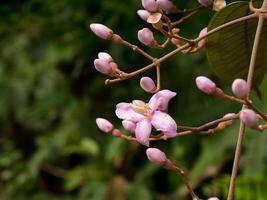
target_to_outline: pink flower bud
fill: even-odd
[[[103,118],[97,118],[96,121],[96,123],[99,129],[102,131],[107,133],[112,131],[113,129],[113,124],[111,123],[107,120]]]
[[[147,21],[147,20],[151,13],[146,10],[139,10],[138,9],[137,14],[142,20]]]
[[[226,6],[226,1],[224,0],[214,0],[213,5],[213,10],[218,11],[220,10]]]
[[[229,113],[225,115],[224,114],[223,119],[225,119],[235,116],[235,113]],[[224,124],[224,125],[228,126],[232,125],[233,121],[232,119],[230,120],[228,120],[223,122]]]
[[[171,41],[174,45],[178,46],[180,44],[180,40],[176,38],[172,38]]]
[[[100,52],[99,54],[98,52],[98,57],[99,59],[103,59],[107,61],[108,62],[112,62],[113,60],[113,59],[108,53],[104,52]]]
[[[167,157],[166,157],[165,153],[160,150],[156,148],[149,148],[146,150],[146,154],[149,160],[154,163],[158,165],[162,165],[167,161]]]
[[[206,77],[202,76],[200,76],[196,78],[196,84],[199,90],[200,90],[205,93],[210,94],[214,93],[216,90],[216,84],[212,81]]]
[[[154,44],[155,40],[154,42],[154,38],[153,34],[149,28],[144,28],[138,31],[138,37],[139,41],[146,45],[150,46],[150,45]]]
[[[112,135],[116,137],[120,137],[122,134],[120,130],[116,129],[115,128],[112,132]]]
[[[142,0],[142,5],[146,10],[150,12],[154,12],[158,10],[158,6],[155,0]]]
[[[92,23],[94,24],[90,24],[90,29],[99,37],[103,39],[111,39],[113,35],[113,31],[109,28],[106,26],[102,24]]]
[[[207,200],[218,200],[220,199],[216,197],[212,197]]]
[[[135,132],[136,125],[137,124],[129,120],[124,120],[123,119],[122,124],[125,130],[129,131],[130,132]]]
[[[172,1],[170,0],[157,0],[157,5],[158,3],[159,8],[167,12],[170,12],[174,10],[175,8],[176,10],[176,8]]]
[[[245,108],[246,109],[242,109],[240,113],[240,118],[243,123],[250,127],[253,127],[257,125],[257,116],[255,112],[253,110]]]
[[[241,79],[235,79],[233,83],[232,84],[232,91],[235,96],[239,98],[245,98],[247,96],[248,90],[247,82],[245,80]]]
[[[143,90],[149,93],[152,93],[156,88],[154,81],[149,77],[142,77],[140,80],[140,85]]]
[[[204,6],[207,7],[211,5],[212,5],[213,1],[211,0],[198,0],[199,3]]]
[[[207,33],[207,27],[206,27],[202,29],[199,34],[199,37],[202,37],[206,35]],[[201,48],[205,46],[205,39],[203,39],[198,42],[198,47]]]
[[[94,65],[97,71],[106,75],[108,75],[112,74],[112,67],[108,61],[104,59],[95,59],[94,61]]]

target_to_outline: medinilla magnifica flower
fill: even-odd
[[[121,103],[117,104],[115,112],[118,118],[132,122],[136,125],[134,129],[135,136],[138,142],[144,145],[149,146],[149,138],[152,130],[152,126],[158,131],[160,131],[168,137],[172,137],[176,136],[177,132],[177,125],[173,118],[168,114],[166,113],[168,105],[169,100],[175,96],[176,96],[176,93],[169,90],[161,90],[152,96],[148,103],[146,103],[140,100],[133,100],[132,103]]]

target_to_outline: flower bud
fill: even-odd
[[[202,76],[200,76],[196,78],[196,84],[199,90],[200,90],[205,93],[210,94],[215,93],[216,89],[216,84],[212,81],[206,77]]]
[[[257,124],[257,116],[255,112],[253,110],[245,108],[246,109],[242,109],[240,113],[240,118],[243,123],[250,127],[255,127]]]
[[[96,123],[99,129],[102,131],[107,133],[112,131],[113,129],[113,124],[107,120],[103,118],[97,118],[96,121]]]
[[[107,54],[109,53],[104,52],[100,52],[99,54],[98,52],[98,57],[99,59],[103,59],[107,61],[108,62],[112,62],[113,61],[113,57],[112,59],[111,55]]]
[[[225,115],[224,114],[223,119],[226,119],[232,117],[236,115],[235,113],[229,113]],[[233,121],[232,119],[230,120],[226,120],[228,121],[220,122],[222,123],[226,126],[228,126],[232,125]]]
[[[116,129],[115,128],[112,132],[112,135],[116,137],[120,137],[122,134],[120,130]]]
[[[108,75],[112,74],[112,67],[108,61],[104,59],[95,59],[94,61],[94,65],[97,71],[106,75]]]
[[[171,12],[177,9],[176,8],[176,7],[171,0],[157,0],[157,3],[160,9],[164,10],[166,12]]]
[[[142,77],[140,80],[140,85],[143,90],[149,93],[152,93],[156,88],[154,81],[149,77]]]
[[[216,197],[212,197],[207,200],[218,200],[220,199]]]
[[[154,12],[158,10],[158,6],[155,0],[142,0],[142,5],[146,10],[150,12]]]
[[[206,27],[202,29],[199,34],[199,37],[202,37],[206,35],[207,33],[207,27]],[[203,39],[198,42],[198,47],[201,48],[205,46],[205,39]]]
[[[156,148],[149,148],[146,150],[146,154],[149,160],[154,163],[158,165],[162,165],[167,161],[167,157],[166,157],[165,153],[160,150]]]
[[[213,10],[218,11],[220,10],[226,6],[226,1],[224,0],[214,0],[213,5]]]
[[[153,43],[154,45],[155,40],[154,42],[154,38],[153,34],[149,28],[144,28],[138,31],[138,37],[139,41],[148,46],[152,45]]]
[[[247,96],[248,90],[247,82],[245,80],[241,79],[235,79],[233,83],[232,84],[232,91],[235,96],[239,98],[245,98]]]
[[[172,38],[171,41],[174,45],[178,46],[180,44],[180,40],[176,38]]]
[[[151,13],[146,10],[139,10],[138,9],[137,14],[142,20],[147,21],[147,20]]]
[[[207,7],[213,4],[213,1],[211,0],[198,0],[199,3],[204,6]]]
[[[90,29],[99,37],[103,39],[111,39],[113,35],[113,31],[109,28],[106,26],[102,24],[92,23],[94,24],[90,24]]]
[[[124,120],[123,119],[122,124],[125,130],[126,130],[130,132],[135,132],[136,124],[133,122],[129,120]]]

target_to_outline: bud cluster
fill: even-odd
[[[103,74],[110,76],[115,76],[117,69],[117,65],[113,60],[113,59],[108,53],[104,52],[100,52],[98,55],[98,58],[94,60],[94,65],[96,70]]]
[[[142,0],[142,4],[143,8],[149,12],[157,12],[161,10],[162,10],[168,13],[174,12],[178,9],[176,7],[171,0]]]

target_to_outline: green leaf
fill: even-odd
[[[248,70],[253,43],[257,25],[257,17],[248,21],[244,21],[224,29],[207,37],[206,44],[206,52],[208,61],[212,68],[219,78],[228,83],[230,83],[237,78],[246,78]],[[208,26],[208,30],[211,30],[225,23],[241,17],[249,15],[250,13],[248,6],[248,2],[237,2],[230,4],[214,15]],[[262,81],[267,68],[267,36],[266,38],[267,30],[267,23],[265,20],[260,40],[256,62],[255,74],[254,75],[253,86],[257,87]],[[260,7],[262,2],[257,0],[254,4],[255,7]]]

